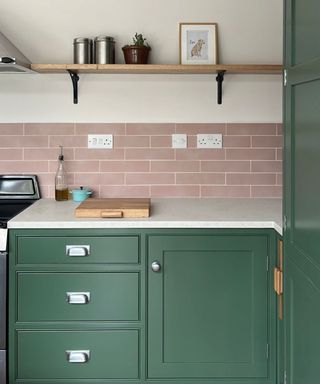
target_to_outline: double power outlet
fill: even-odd
[[[217,148],[222,148],[222,134],[198,134],[197,137],[197,148],[214,148],[219,149]]]
[[[92,134],[88,135],[88,148],[95,149],[112,149],[113,147],[113,136],[112,134],[104,135],[95,134]]]
[[[223,143],[222,134],[198,134],[197,137],[197,148],[202,149],[215,149],[222,148]],[[187,135],[185,134],[173,134],[172,137],[172,148],[187,148],[188,146],[187,139]]]

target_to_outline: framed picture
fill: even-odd
[[[218,64],[217,35],[217,23],[180,23],[180,64]]]

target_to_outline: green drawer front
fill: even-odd
[[[105,330],[101,331],[17,331],[17,379],[135,379],[139,377],[139,335],[138,330]],[[67,360],[67,355],[66,351],[90,351],[89,361],[81,363],[72,363]]]
[[[18,263],[27,264],[58,264],[111,263],[139,263],[139,236],[109,236],[107,237],[18,237]],[[78,251],[86,253],[85,248],[90,247],[89,254],[85,256],[69,256],[66,248],[72,246],[72,251]]]
[[[38,273],[20,272],[18,275],[18,301],[17,320],[30,322],[53,321],[118,321],[125,320],[130,321],[139,320],[139,273],[120,273],[116,272],[104,273]],[[79,301],[80,298],[81,303],[69,303],[67,299],[69,295],[69,301]]]

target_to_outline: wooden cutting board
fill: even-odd
[[[150,216],[150,199],[146,198],[89,198],[81,203],[75,210],[75,216],[78,218],[146,218]]]

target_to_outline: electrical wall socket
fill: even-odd
[[[112,134],[104,135],[99,135],[92,134],[88,135],[88,148],[95,149],[112,149],[113,147],[113,136]]]
[[[222,148],[223,141],[222,134],[198,134],[197,137],[197,148],[216,148],[214,149]]]

